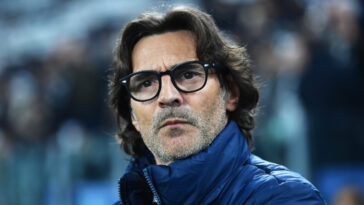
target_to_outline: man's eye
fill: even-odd
[[[149,80],[144,81],[141,85],[143,86],[141,87],[148,87],[152,85],[152,82]]]
[[[184,74],[183,72],[183,77],[186,79],[191,79],[196,76],[196,73],[192,72],[185,72]]]

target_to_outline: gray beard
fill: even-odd
[[[213,104],[212,112],[206,114],[207,118],[203,118],[194,111],[185,108],[175,107],[171,107],[165,108],[159,113],[153,117],[151,129],[146,132],[140,133],[145,136],[143,139],[146,145],[151,151],[158,161],[162,164],[168,165],[170,163],[177,160],[183,159],[198,153],[208,147],[226,125],[227,119],[224,100],[222,96],[220,99],[216,100],[217,103]],[[199,132],[197,136],[193,136],[195,141],[193,145],[187,148],[184,148],[172,153],[167,152],[166,149],[158,136],[162,123],[166,120],[172,118],[184,119],[191,125],[197,128]],[[184,131],[183,129],[176,128],[168,130],[167,136],[171,137],[180,136]]]

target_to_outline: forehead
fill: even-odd
[[[195,37],[190,31],[180,30],[181,31],[176,31],[159,34],[154,35],[145,37],[138,41],[134,47],[132,52],[132,56],[133,72],[144,70],[165,70],[176,64],[192,60],[197,60],[196,47],[196,42]]]

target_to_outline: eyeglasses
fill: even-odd
[[[176,65],[169,70],[163,72],[159,72],[148,70],[132,73],[120,79],[121,84],[123,84],[128,92],[131,98],[137,101],[143,102],[146,101],[151,100],[158,96],[161,89],[161,76],[166,75],[170,75],[171,80],[173,84],[178,90],[182,92],[187,93],[195,92],[202,89],[205,85],[207,81],[208,73],[209,68],[216,68],[218,64],[212,62],[196,61],[189,61]]]

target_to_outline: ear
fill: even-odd
[[[133,110],[131,110],[131,120],[133,125],[138,132],[140,132],[140,128],[137,119],[136,121],[136,117],[135,114]]]
[[[228,112],[232,112],[235,111],[238,105],[240,96],[240,91],[238,86],[233,80],[231,76],[228,76],[228,82],[229,84],[226,99],[226,109]]]

